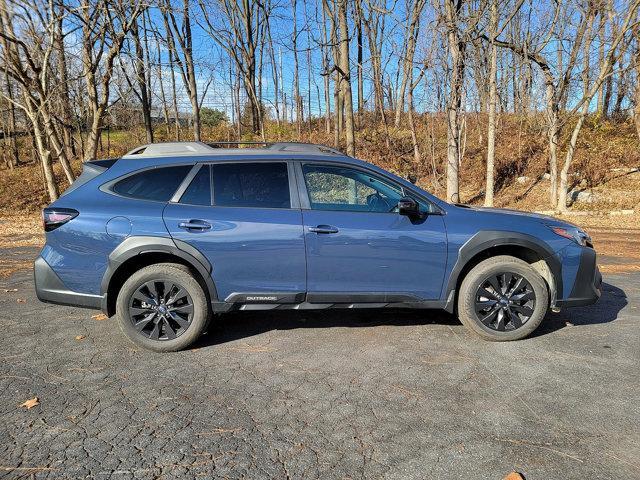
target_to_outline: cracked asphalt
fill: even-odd
[[[533,338],[511,343],[488,343],[473,336],[451,316],[433,311],[354,311],[238,313],[219,318],[195,349],[173,354],[156,354],[135,348],[120,332],[114,320],[91,319],[96,312],[38,303],[29,271],[20,270],[0,283],[0,478],[287,478],[500,479],[515,469],[528,479],[595,479],[640,478],[640,344],[639,337],[640,273],[605,275],[604,294],[597,305],[550,314]],[[36,248],[13,248],[1,253],[20,259],[35,258]],[[36,396],[40,404],[28,410],[19,405]]]

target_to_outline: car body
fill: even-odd
[[[197,281],[207,299],[206,315],[236,310],[409,307],[442,309],[460,314],[460,290],[464,283],[470,272],[489,259],[508,257],[517,260],[520,273],[511,270],[498,274],[498,291],[485,282],[491,297],[475,294],[477,320],[490,310],[481,310],[482,302],[514,318],[516,325],[536,306],[554,309],[592,303],[599,297],[601,278],[590,238],[577,227],[551,217],[515,211],[451,205],[403,179],[373,165],[320,145],[277,143],[261,148],[216,148],[197,142],[146,145],[115,160],[88,162],[82,175],[61,197],[44,210],[46,243],[35,263],[35,286],[41,301],[99,309],[110,316],[117,312],[117,301],[124,283],[137,271],[158,264],[176,264]],[[505,295],[522,275],[529,288],[518,295],[520,314],[509,313]],[[479,334],[494,341],[521,338],[524,334],[504,326]],[[125,305],[161,308],[153,302],[129,300]],[[162,327],[156,327],[151,336],[162,336]],[[144,293],[159,301],[163,293]],[[525,306],[523,296],[537,297]]]

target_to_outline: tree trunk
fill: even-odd
[[[339,0],[338,19],[340,34],[340,68],[342,76],[342,94],[344,102],[345,129],[346,147],[346,151],[347,155],[355,157],[355,133],[353,103],[352,96],[349,55],[349,36],[347,20],[347,0]]]
[[[200,107],[198,99],[198,90],[194,65],[192,47],[192,43],[191,22],[189,12],[189,0],[184,0],[184,17],[183,21],[184,31],[184,40],[185,46],[183,50],[186,69],[186,74],[189,87],[188,92],[189,97],[192,108],[193,122],[193,131],[194,141],[199,142],[201,138]]]
[[[14,166],[18,166],[20,162],[19,157],[19,152],[16,138],[17,134],[16,123],[16,117],[14,101],[13,87],[8,74],[8,65],[5,65],[5,83],[7,90],[7,96],[9,100],[8,105],[8,124],[9,135],[8,140],[9,144],[10,156],[9,160],[11,169]]]
[[[147,83],[145,57],[144,51],[139,34],[139,26],[137,21],[132,23],[131,34],[134,42],[135,50],[135,75],[140,97],[140,101],[143,115],[143,122],[145,127],[146,143],[153,143],[154,139],[151,115],[151,101],[149,87]]]
[[[579,134],[587,113],[588,113],[588,103],[585,104],[574,128],[567,150],[564,164],[560,174],[560,179],[558,187],[558,195],[557,210],[564,213],[567,209],[568,179],[568,172],[573,160]]]
[[[454,202],[460,202],[459,191],[460,139],[460,123],[462,99],[462,91],[464,80],[464,43],[459,37],[458,24],[458,15],[461,4],[453,0],[445,0],[445,8],[447,24],[448,47],[451,64],[450,92],[447,107],[447,201]]]
[[[547,135],[549,147],[549,163],[550,189],[549,193],[551,206],[555,207],[557,203],[557,150],[559,138],[559,127],[558,108],[556,100],[556,96],[552,79],[548,79],[546,87],[546,105],[547,127]]]
[[[72,123],[71,114],[72,110],[69,92],[69,83],[67,70],[66,51],[64,43],[63,30],[63,19],[64,13],[62,5],[56,26],[56,32],[55,37],[58,62],[58,70],[60,77],[60,114],[62,126],[63,142],[65,154],[68,160],[73,158],[75,153],[73,144]]]
[[[634,102],[633,115],[636,128],[637,136],[640,141],[640,27],[636,26],[634,29],[635,45],[635,61],[636,79],[634,93]]]
[[[44,177],[45,185],[49,198],[50,202],[57,200],[59,196],[59,192],[52,167],[52,158],[51,153],[45,141],[46,135],[42,128],[38,118],[36,109],[31,108],[32,112],[27,113],[32,124],[34,141],[40,158]],[[31,102],[27,97],[27,94],[24,94],[25,104],[30,106]]]
[[[416,86],[413,82],[413,70],[410,70],[408,82],[409,84],[407,99],[408,119],[411,132],[411,136],[415,166],[417,172],[421,167],[422,163],[422,159],[417,136],[414,114],[413,92]]]
[[[297,37],[298,33],[297,28],[297,0],[291,0],[292,9],[293,25],[292,45],[294,60],[293,94],[295,106],[296,125],[298,137],[300,139],[303,119],[302,118],[302,111],[299,82],[299,64],[297,46]]]
[[[396,129],[400,126],[401,116],[404,110],[404,98],[410,79],[413,68],[414,57],[416,46],[416,42],[418,35],[420,18],[425,1],[423,0],[413,0],[413,3],[410,15],[410,21],[405,31],[405,37],[406,53],[402,62],[402,80],[397,94],[395,116],[394,124]]]
[[[358,98],[357,105],[357,110],[359,118],[359,122],[363,122],[361,118],[364,107],[364,88],[363,65],[363,38],[362,11],[361,0],[356,0],[355,5],[355,22],[357,45],[357,94]]]
[[[495,152],[496,117],[497,97],[497,47],[495,43],[495,37],[497,33],[498,23],[498,9],[497,0],[492,0],[491,7],[491,17],[490,21],[491,39],[490,65],[489,78],[489,107],[488,116],[487,149],[486,180],[485,206],[489,207],[493,206],[494,198],[494,174]]]

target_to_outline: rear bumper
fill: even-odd
[[[556,301],[556,306],[561,307],[568,307],[589,305],[594,303],[601,297],[601,291],[602,277],[596,262],[596,254],[595,250],[585,247],[581,253],[580,262],[574,285],[568,298]]]
[[[39,300],[43,302],[93,309],[101,309],[103,296],[99,295],[84,294],[72,291],[68,289],[46,261],[40,256],[34,261],[34,277],[36,294]]]

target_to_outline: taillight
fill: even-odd
[[[63,208],[45,208],[42,214],[44,231],[47,232],[54,230],[77,216],[79,212],[73,209]]]

